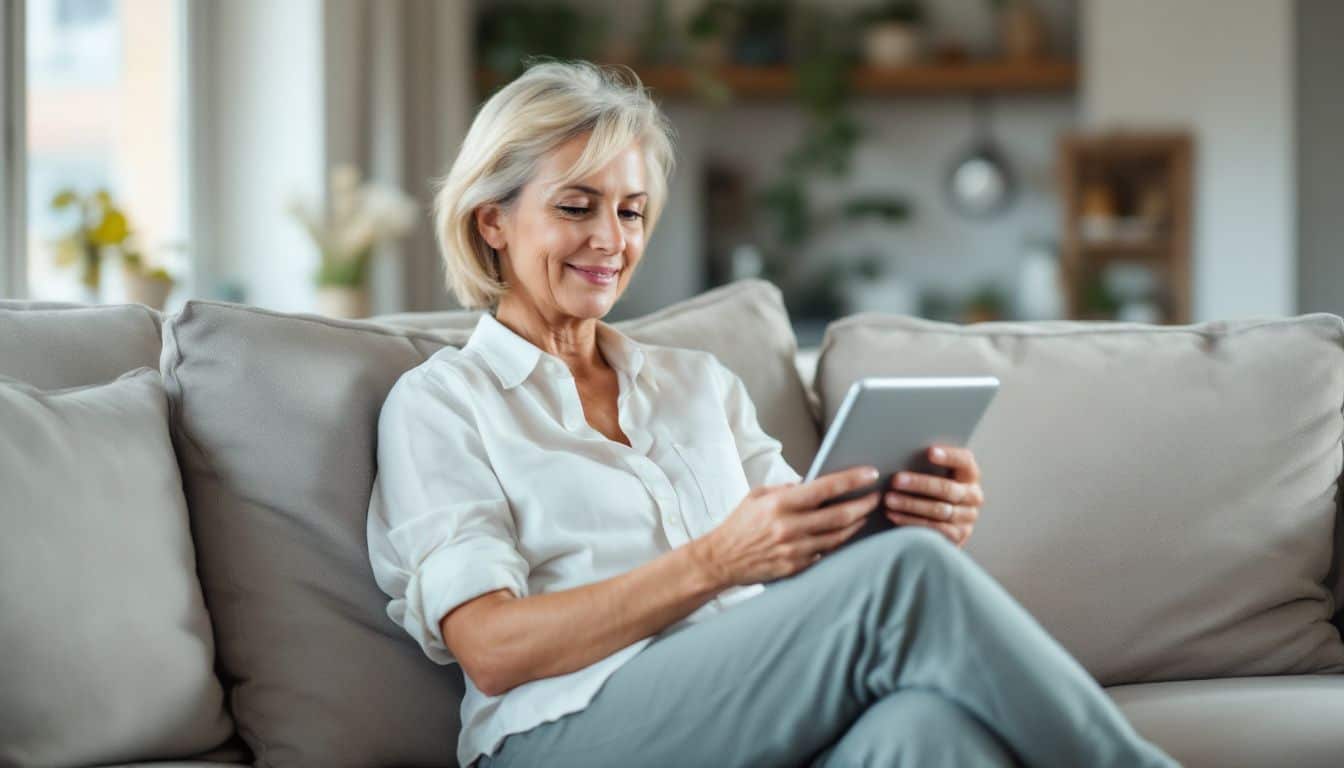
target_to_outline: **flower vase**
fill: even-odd
[[[124,272],[125,287],[127,300],[132,303],[143,304],[162,312],[173,286],[173,281],[150,277],[128,267]]]
[[[369,301],[367,289],[363,286],[323,285],[318,288],[317,296],[319,313],[330,317],[350,319],[363,318],[369,316]]]

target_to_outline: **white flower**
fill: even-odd
[[[321,210],[296,197],[286,201],[285,210],[303,226],[326,259],[347,262],[385,242],[403,236],[411,230],[420,211],[417,202],[396,187],[371,181],[362,183],[359,170],[349,163],[332,167],[328,185],[328,209]]]

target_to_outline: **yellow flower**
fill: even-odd
[[[105,212],[101,222],[97,227],[90,231],[89,236],[92,241],[99,245],[115,245],[123,241],[129,233],[129,227],[125,216],[119,211],[109,208]]]

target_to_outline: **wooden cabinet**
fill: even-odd
[[[1058,169],[1062,199],[1061,272],[1070,319],[1117,319],[1120,306],[1136,298],[1116,295],[1113,265],[1122,264],[1129,276],[1148,274],[1153,289],[1143,298],[1159,310],[1154,322],[1179,324],[1191,322],[1192,153],[1194,139],[1186,132],[1115,132],[1107,133],[1075,133],[1062,136],[1058,145]]]

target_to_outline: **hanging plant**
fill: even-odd
[[[796,96],[804,110],[807,126],[799,143],[782,158],[779,175],[762,189],[757,200],[773,233],[773,247],[767,249],[764,276],[780,284],[791,311],[828,315],[839,311],[841,299],[834,269],[813,274],[797,261],[814,235],[842,219],[850,220],[873,217],[892,223],[909,218],[911,205],[900,197],[868,194],[852,197],[830,211],[815,211],[809,193],[817,176],[840,179],[851,173],[854,151],[863,137],[863,127],[849,111],[851,74],[859,60],[851,44],[855,36],[856,17],[843,17],[820,6],[802,6],[798,20],[798,44],[794,47],[802,53],[793,65]]]

